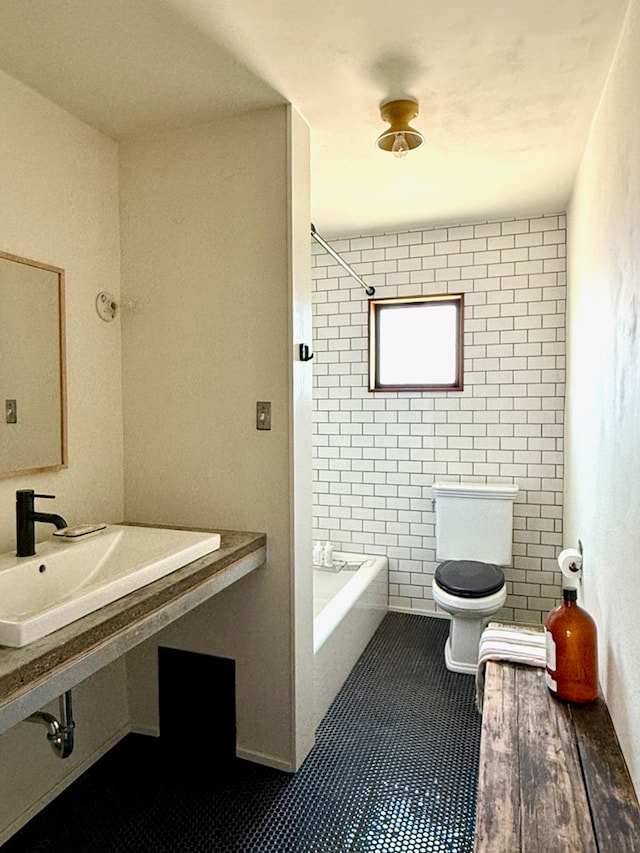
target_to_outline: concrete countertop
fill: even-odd
[[[206,530],[221,534],[221,545],[219,549],[156,581],[22,648],[0,647],[0,732],[4,731],[186,613],[264,563],[266,559],[266,535],[259,533],[222,530]]]

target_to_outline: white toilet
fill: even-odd
[[[476,674],[480,636],[489,619],[503,606],[506,598],[506,586],[502,566],[510,566],[512,558],[513,504],[518,491],[517,485],[449,483],[435,483],[432,488],[436,513],[436,556],[441,562],[436,571],[432,585],[433,597],[437,605],[451,615],[449,636],[445,648],[445,661],[447,668],[453,671]]]

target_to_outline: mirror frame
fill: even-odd
[[[47,466],[0,471],[0,479],[23,475],[57,471],[68,468],[67,419],[66,335],[65,330],[65,271],[61,268],[20,256],[0,251],[0,259],[6,260],[48,271],[56,274],[58,278],[58,318],[59,344],[60,386],[60,462],[53,465]]]

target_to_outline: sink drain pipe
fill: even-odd
[[[60,696],[60,720],[51,714],[43,711],[37,711],[24,720],[28,722],[43,725],[48,729],[47,736],[53,750],[59,758],[64,759],[70,756],[74,747],[74,733],[75,723],[73,719],[71,690]]]

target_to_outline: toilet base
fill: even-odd
[[[468,663],[454,660],[452,657],[451,646],[451,640],[448,636],[445,646],[445,664],[448,670],[455,672],[473,675],[475,676],[477,671],[477,663]]]
[[[480,637],[490,617],[479,614],[467,615],[453,614],[450,623],[450,627],[445,654],[445,661],[447,668],[453,671],[476,674],[479,653]],[[447,662],[447,649],[449,659]]]
[[[479,598],[465,598],[453,595],[441,589],[434,578],[432,585],[433,597],[436,604],[451,616],[449,634],[445,649],[445,664],[450,671],[475,675],[477,668],[480,639],[483,631],[487,624],[502,607],[506,599],[506,584],[498,591],[490,595]]]

